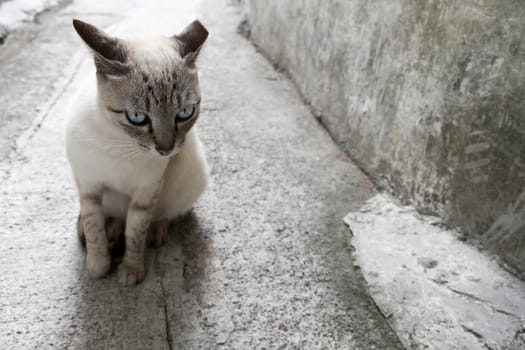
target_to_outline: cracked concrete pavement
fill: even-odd
[[[238,7],[227,1],[134,1],[91,2],[80,0],[57,11],[0,49],[0,104],[3,126],[0,130],[1,221],[0,227],[0,349],[402,349],[398,339],[371,300],[360,272],[354,268],[347,233],[342,220],[347,211],[356,210],[376,192],[370,182],[333,142],[309,112],[291,83],[258,54],[250,43],[235,33],[240,19]],[[78,205],[63,147],[62,126],[71,96],[82,89],[82,78],[93,73],[91,59],[70,26],[74,16],[101,26],[112,33],[172,34],[195,18],[200,18],[212,33],[200,59],[203,98],[202,115],[198,124],[211,167],[212,184],[191,214],[174,223],[166,247],[147,251],[147,276],[143,283],[133,288],[120,287],[114,273],[98,281],[87,277],[83,253],[74,233]]]
[[[398,335],[402,343],[409,349],[464,349],[525,350],[525,283],[500,265],[501,261],[481,250],[457,231],[449,228],[438,217],[420,215],[413,207],[400,205],[384,193],[371,198],[358,212],[349,213],[345,219],[353,233],[352,244],[356,249],[354,256],[369,285],[371,295]]]

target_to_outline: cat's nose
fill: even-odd
[[[157,150],[159,154],[164,156],[170,154],[173,149],[173,147],[168,148],[166,149],[167,148],[162,148],[157,146],[156,149]]]

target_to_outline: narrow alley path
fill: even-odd
[[[226,0],[164,2],[116,1],[106,5],[80,0],[60,10],[27,42],[0,48],[1,115],[6,121],[0,171],[2,180],[0,212],[0,349],[398,349],[399,342],[369,297],[360,273],[353,266],[347,230],[341,219],[376,193],[371,183],[345,155],[312,116],[291,83],[265,60],[248,41],[235,32],[241,18],[238,7]],[[146,281],[132,289],[119,286],[115,273],[102,280],[90,281],[85,268],[84,255],[76,239],[75,223],[78,205],[62,143],[63,124],[71,96],[82,89],[82,79],[93,73],[93,65],[85,47],[71,27],[72,16],[90,22],[112,33],[173,34],[198,17],[211,32],[199,62],[203,100],[198,126],[210,163],[212,184],[191,214],[175,223],[167,245],[158,250],[148,250]]]

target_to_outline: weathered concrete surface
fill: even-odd
[[[436,217],[418,215],[414,207],[401,207],[389,196],[377,195],[358,211],[349,214],[345,219],[353,233],[352,243],[355,247],[356,264],[360,266],[370,287],[372,296],[395,330],[406,347],[412,349],[474,349],[511,350],[525,349],[525,283],[504,270],[492,259],[471,245],[460,240],[457,232],[444,229],[441,220]]]
[[[338,142],[376,182],[392,190],[402,200],[444,216],[453,225],[458,225],[467,232],[481,235],[491,249],[501,253],[512,264],[525,270],[525,209],[523,205],[525,170],[525,84],[525,23],[523,19],[525,3],[517,0],[431,1],[407,0],[354,1],[338,0],[266,1],[246,0],[247,17],[251,28],[251,38],[270,59],[289,73],[322,122]]]
[[[2,120],[2,126],[0,130],[0,158],[4,158],[14,149],[17,135],[30,126],[34,118],[42,118],[46,111],[43,105],[50,105],[56,102],[56,92],[64,85],[61,81],[65,75],[65,68],[71,58],[71,54],[64,54],[78,51],[78,41],[69,31],[71,24],[69,18],[62,16],[56,20],[39,23],[26,23],[24,27],[19,27],[9,35],[9,39],[0,50],[0,113]],[[108,17],[105,13],[92,13],[86,17],[103,25],[107,25]],[[41,14],[44,19],[48,18],[46,14]],[[113,15],[113,20],[119,17]]]
[[[3,119],[13,109],[22,125],[31,125],[26,131],[18,126],[11,128],[14,145],[1,157],[0,248],[0,349],[398,349],[402,346],[369,297],[360,273],[353,268],[347,233],[341,219],[350,210],[355,210],[375,193],[372,184],[340,150],[310,114],[290,84],[245,40],[234,32],[239,19],[236,9],[224,1],[147,2],[122,0],[109,2],[79,1],[59,12],[29,43],[23,45],[0,66],[3,81],[0,106]],[[172,34],[197,16],[210,28],[211,36],[201,56],[203,104],[199,125],[212,170],[212,185],[191,215],[176,223],[167,245],[159,250],[147,250],[147,279],[135,288],[122,288],[113,274],[103,280],[89,280],[85,268],[84,256],[75,236],[75,220],[78,206],[63,148],[62,127],[68,102],[76,91],[82,91],[82,78],[93,73],[92,64],[80,40],[76,38],[69,24],[73,16],[94,22],[115,33],[145,33]],[[29,59],[31,51],[35,56],[36,63]],[[24,95],[34,97],[28,103]]]
[[[34,22],[39,14],[59,5],[60,3],[66,1],[54,0],[13,0],[9,1],[0,1],[0,23],[11,31],[21,26],[25,23]]]

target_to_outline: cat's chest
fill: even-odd
[[[156,159],[149,159],[137,156],[133,157],[90,147],[79,145],[70,157],[77,177],[82,181],[93,183],[101,183],[105,186],[116,192],[131,196],[136,190],[144,187],[148,187],[162,178],[166,164]]]

